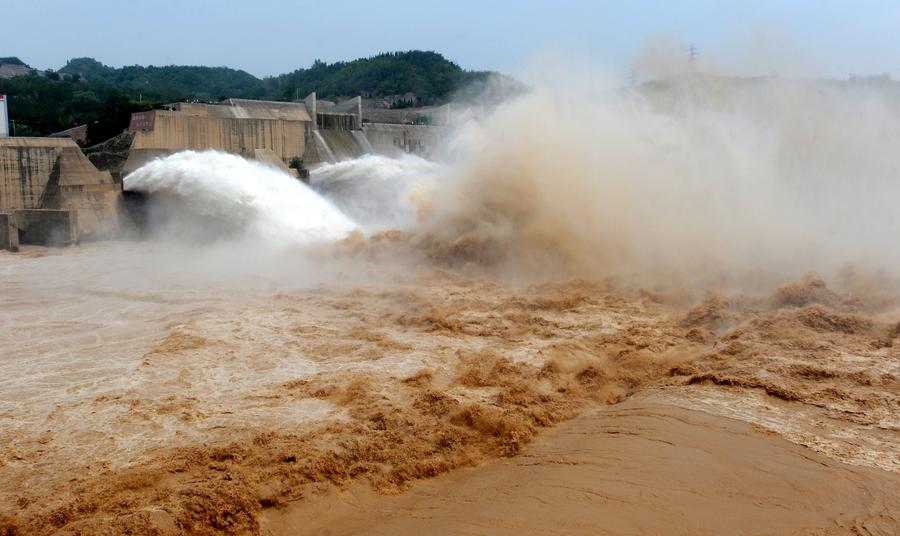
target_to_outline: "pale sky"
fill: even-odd
[[[13,55],[40,69],[61,67],[71,57],[90,56],[112,66],[135,64],[223,65],[243,69],[257,76],[278,74],[308,66],[317,58],[327,61],[347,60],[387,51],[418,49],[438,51],[467,69],[492,69],[517,76],[536,58],[547,53],[572,55],[620,74],[628,73],[639,49],[649,39],[659,39],[680,54],[693,43],[702,57],[739,74],[771,74],[838,77],[888,73],[900,79],[900,0],[766,0],[762,1],[696,0],[575,1],[569,0],[469,1],[438,2],[422,0],[359,1],[349,0],[318,2],[279,0],[16,0],[0,3],[0,56]]]

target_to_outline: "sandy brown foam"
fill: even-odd
[[[688,307],[689,300],[612,282],[569,281],[530,286],[506,284],[462,270],[399,275],[391,283],[292,290],[282,286],[243,293],[203,287],[173,290],[170,301],[158,293],[63,286],[54,290],[64,298],[92,298],[87,307],[122,312],[119,330],[100,332],[109,340],[75,338],[38,348],[48,379],[67,391],[22,386],[34,375],[11,366],[6,374],[20,374],[15,394],[29,405],[5,403],[3,417],[16,435],[5,435],[0,446],[0,478],[17,484],[0,493],[4,531],[13,534],[52,534],[61,530],[79,534],[259,534],[266,512],[365,484],[388,496],[452,470],[518,455],[545,430],[591,409],[624,402],[636,393],[653,394],[657,405],[693,406],[748,421],[764,434],[776,434],[839,461],[898,472],[897,331],[888,300],[874,306],[829,288],[821,278],[810,277],[765,297],[717,294]],[[867,503],[877,518],[892,477],[858,479],[858,473],[827,461],[827,475],[839,475],[882,502]],[[32,314],[37,307],[58,310],[25,291],[28,281],[8,283],[23,329],[47,321]],[[744,432],[728,432],[721,441],[751,453],[766,448]],[[692,423],[716,442],[721,421],[692,416]],[[74,370],[65,367],[72,352],[95,357]],[[86,320],[58,311],[76,333]],[[672,433],[690,437],[671,417]],[[730,464],[710,468],[711,474],[725,474]],[[643,437],[640,425],[627,434]],[[784,464],[806,463],[787,456]]]

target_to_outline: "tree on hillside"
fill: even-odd
[[[127,128],[130,122],[131,115],[136,112],[152,110],[153,106],[147,103],[139,102],[120,94],[115,94],[107,98],[96,120],[88,123],[87,140],[87,145],[92,145],[102,142],[119,134]]]
[[[288,74],[267,80],[271,90],[277,87],[282,87],[281,99],[291,99],[297,94],[305,95],[313,91],[322,97],[333,97],[363,95],[369,97],[413,93],[420,99],[419,104],[433,104],[446,101],[450,94],[472,79],[487,78],[490,73],[465,71],[436,52],[410,51],[378,54],[372,57],[346,62],[326,63],[316,59],[308,69],[300,69]]]

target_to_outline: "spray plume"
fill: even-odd
[[[423,208],[421,204],[435,186],[436,175],[440,169],[439,165],[413,155],[407,155],[397,158],[375,155],[366,155],[356,159],[330,164],[324,164],[312,171],[311,178],[311,187],[330,200],[364,229],[370,232],[394,228],[409,228],[415,224]]]
[[[443,261],[477,262],[530,273],[589,276],[628,275],[671,278],[684,282],[735,281],[762,273],[779,279],[810,270],[833,271],[850,262],[870,268],[899,268],[900,254],[887,244],[900,233],[900,220],[892,217],[894,201],[900,194],[900,157],[891,147],[900,136],[897,100],[885,88],[818,81],[728,78],[693,75],[626,89],[613,83],[600,90],[593,76],[588,84],[559,75],[552,86],[540,86],[497,107],[486,119],[468,121],[448,140],[447,160],[438,165],[411,156],[397,159],[371,155],[314,169],[311,189],[275,169],[224,154],[186,152],[153,162],[126,178],[126,187],[180,197],[185,210],[216,221],[221,228],[244,228],[273,243],[339,240],[358,227],[368,233],[399,227],[412,237],[413,249]]]
[[[900,192],[900,156],[891,146],[900,136],[900,116],[896,102],[881,88],[824,82],[691,76],[631,89],[601,90],[558,77],[553,87],[542,87],[503,106],[484,122],[467,124],[454,142],[459,160],[434,197],[439,200],[437,217],[425,229],[449,248],[448,255],[458,248],[465,260],[505,259],[518,269],[532,265],[581,275],[640,274],[686,278],[735,277],[761,270],[781,277],[798,271],[835,269],[847,261],[890,270],[900,267],[900,255],[888,244],[900,231],[892,210]]]

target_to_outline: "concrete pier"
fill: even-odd
[[[118,231],[118,213],[122,187],[114,181],[109,173],[98,171],[84,155],[74,140],[62,138],[12,138],[0,139],[0,211],[11,213],[24,210],[61,210],[76,213],[79,236],[87,238],[100,238],[113,235]]]
[[[16,224],[15,217],[9,213],[0,213],[0,249],[3,249],[15,252],[18,251],[19,246],[18,235],[18,228]]]

